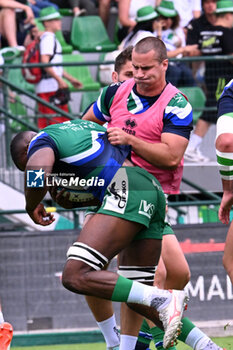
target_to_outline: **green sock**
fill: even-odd
[[[112,301],[123,302],[127,302],[129,294],[133,284],[133,281],[125,278],[121,276],[119,276],[113,292],[111,299]]]
[[[182,323],[183,323],[181,334],[178,337],[178,339],[185,343],[187,336],[188,336],[192,329],[196,327],[189,319],[189,318],[186,317],[182,319]]]
[[[151,335],[150,328],[146,320],[144,318],[139,332],[138,341],[148,345],[149,346],[152,339]]]
[[[166,350],[163,347],[163,343],[164,331],[162,330],[158,327],[154,327],[150,329],[151,334],[152,334],[155,345],[158,350]],[[169,350],[176,350],[176,347],[174,346],[170,347],[169,346]]]

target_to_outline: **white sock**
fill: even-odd
[[[171,294],[172,293],[167,290],[163,290],[158,288],[154,286],[149,286],[142,284],[138,282],[133,282],[127,301],[129,303],[137,303],[149,306],[151,306],[151,302],[153,301],[153,306],[157,309],[155,310],[160,311],[162,309],[170,302],[171,298]]]
[[[0,324],[4,322],[4,319],[2,311],[0,311]]]
[[[119,350],[134,350],[137,342],[138,337],[126,335],[121,335],[120,340],[120,346]]]
[[[207,345],[210,340],[211,342],[211,339],[207,336],[206,335],[201,339],[199,340],[195,348],[195,350],[201,350],[205,349],[205,348]],[[212,346],[211,348],[213,348]]]
[[[97,324],[101,331],[105,339],[106,345],[107,343],[107,347],[112,347],[116,346],[120,344],[120,335],[117,329],[115,315],[114,313],[111,317],[103,321],[99,322],[97,322]]]
[[[190,136],[189,144],[188,145],[188,149],[197,149],[195,148],[199,147],[203,140],[203,138],[198,135],[194,133]]]
[[[211,339],[205,335],[199,328],[195,327],[194,327],[188,335],[185,341],[185,343],[195,350],[202,350],[208,342]]]

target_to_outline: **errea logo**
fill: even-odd
[[[150,219],[152,216],[154,212],[155,208],[154,204],[150,203],[146,203],[148,202],[145,200],[141,200],[139,209],[138,213],[142,215],[146,216]]]

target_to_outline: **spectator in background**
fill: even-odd
[[[199,38],[199,47],[201,55],[232,55],[233,53],[233,3],[231,0],[221,0],[217,2],[216,15],[216,20],[214,25],[210,25],[200,31]],[[206,68],[205,73],[205,81],[207,92],[207,96],[206,107],[215,107],[218,99],[221,94],[226,83],[233,75],[233,65],[231,61],[222,61],[213,59],[212,61],[207,61],[205,65]],[[189,144],[185,153],[185,159],[194,162],[205,162],[210,159],[201,153],[200,148],[202,142],[211,124],[216,124],[216,110],[206,110],[202,115],[197,122],[195,129],[190,138]]]
[[[137,11],[136,20],[135,18],[136,23],[135,27],[133,29],[126,37],[122,42],[119,47],[120,49],[124,49],[129,46],[133,46],[142,39],[150,36],[154,37],[154,36],[153,32],[160,29],[158,29],[159,23],[157,20],[159,16],[152,6],[149,5],[141,8]]]
[[[45,74],[41,81],[36,84],[36,92],[38,96],[48,102],[54,103],[58,107],[68,113],[68,99],[69,101],[68,85],[63,78],[65,78],[70,81],[75,88],[81,88],[82,86],[81,82],[76,79],[63,70],[63,66],[57,66],[53,67],[48,67],[44,68]],[[52,7],[48,7],[41,10],[39,20],[43,23],[45,30],[40,39],[40,45],[41,63],[62,63],[62,48],[55,36],[56,31],[61,30],[61,15]],[[60,116],[49,118],[43,117],[38,119],[38,127],[43,128],[48,125],[62,122],[69,119]],[[39,103],[38,106],[38,110],[40,114],[54,114],[55,112],[51,109]]]
[[[111,0],[98,0],[97,3],[99,16],[100,16],[106,28],[107,28],[109,20],[110,9],[111,5]],[[118,0],[113,0],[117,3],[118,3]]]
[[[19,9],[25,12],[26,18],[24,21],[24,24],[29,24],[29,25],[33,23],[34,17],[32,9],[28,6],[19,2],[12,0],[0,0],[0,8],[1,6],[0,15],[0,33],[7,42],[8,46],[17,48],[19,51],[23,51],[26,49],[22,46],[18,45],[17,38],[17,32],[16,13],[15,9]]]
[[[215,24],[216,20],[216,13],[215,15],[216,8],[216,4],[217,0],[202,0],[202,15],[198,18],[191,20],[187,27],[187,45],[191,45],[196,44],[198,45],[196,52],[193,53],[194,56],[200,56],[201,54],[199,44],[201,41],[201,37],[203,37],[203,34],[210,26]],[[196,78],[201,86],[204,84],[204,80],[205,62],[203,61],[196,61],[192,63],[192,67],[193,73]]]
[[[10,345],[13,335],[13,328],[11,324],[7,322],[4,322],[4,317],[2,311],[1,300],[0,303],[0,349],[3,350],[10,350]]]
[[[195,18],[191,20],[187,26],[187,43],[188,45],[199,44],[199,42],[203,36],[202,32],[208,29],[208,27],[215,24],[216,20],[216,13],[215,15],[216,8],[216,4],[217,0],[202,0],[202,8],[203,12],[201,16],[199,18]],[[197,55],[201,55],[201,52],[199,48],[196,54]]]
[[[89,15],[96,15],[97,13],[97,9],[95,5],[92,0],[51,0],[52,3],[57,5],[60,9],[67,8],[71,8],[74,16],[79,16],[84,14]]]
[[[59,8],[56,4],[55,4],[46,0],[28,0],[28,3],[30,7],[31,7],[35,17],[39,17],[39,14],[40,10],[46,7],[53,6],[58,12]]]
[[[201,13],[201,0],[174,0],[174,4],[175,8],[179,14],[181,19],[181,23],[180,24],[182,28],[185,28],[190,21],[194,18],[196,18],[200,17]]]
[[[156,9],[156,10],[160,16],[159,19],[162,30],[161,33],[161,38],[165,44],[167,51],[168,58],[181,58],[182,56],[186,56],[193,55],[198,45],[193,45],[185,46],[185,40],[183,31],[179,24],[180,20],[180,16],[174,7],[173,1],[163,0],[160,4]],[[196,85],[195,79],[194,79],[192,71],[189,66],[185,63],[175,61],[177,62],[169,62],[168,69],[166,73],[166,79],[174,85],[179,87],[180,86],[192,86]],[[154,32],[155,36],[159,33]]]
[[[180,57],[189,55],[196,49],[197,45],[186,46],[182,46],[182,38],[177,35],[181,32],[177,30],[179,23],[179,15],[175,9],[172,1],[167,1],[163,0],[159,6],[154,10],[152,6],[147,6],[140,8],[137,12],[136,21],[136,25],[133,29],[120,44],[119,48],[125,48],[130,45],[134,45],[142,39],[149,36],[154,37],[156,36],[162,39],[166,45],[168,57]],[[179,86],[191,86],[196,85],[191,69],[186,64],[179,62],[170,62],[166,76],[168,81]]]
[[[42,31],[39,31],[38,27],[36,25],[32,25],[28,30],[28,32],[25,38],[24,45],[26,47],[34,40],[40,37],[43,33]]]
[[[136,24],[136,18],[137,12],[140,8],[151,5],[154,9],[156,6],[156,0],[140,0],[142,1],[134,0],[118,0],[118,24],[117,38],[119,42],[120,43],[135,26]]]

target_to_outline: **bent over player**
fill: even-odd
[[[187,301],[187,296],[185,292],[176,290],[168,291],[130,280],[115,273],[102,270],[109,260],[119,253],[121,266],[140,266],[146,271],[156,266],[160,257],[162,233],[164,225],[165,207],[165,198],[160,185],[157,180],[143,169],[136,167],[122,167],[129,152],[129,146],[112,146],[108,141],[106,129],[89,121],[77,120],[75,121],[52,125],[44,129],[38,134],[31,132],[24,132],[17,135],[11,143],[11,153],[16,166],[21,170],[25,170],[25,176],[29,170],[44,172],[46,176],[53,172],[66,171],[84,179],[94,176],[104,180],[104,186],[85,188],[84,191],[89,191],[100,203],[97,213],[84,227],[77,240],[67,252],[68,259],[63,272],[63,283],[66,288],[78,294],[91,295],[119,302],[126,302],[132,309],[148,318],[165,330],[164,345],[166,349],[177,336],[181,325],[182,314]],[[43,225],[47,225],[54,221],[53,215],[46,212],[41,202],[47,191],[47,186],[39,189],[25,186],[26,210],[34,222]]]

